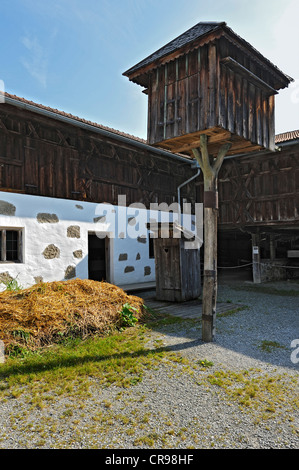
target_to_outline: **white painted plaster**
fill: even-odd
[[[23,263],[0,262],[0,274],[7,272],[24,287],[32,286],[35,282],[35,277],[42,277],[45,282],[64,279],[66,267],[73,265],[76,269],[76,277],[83,279],[88,279],[88,233],[95,232],[110,236],[110,282],[119,285],[124,285],[145,282],[151,282],[155,280],[155,260],[149,258],[148,233],[146,225],[151,219],[158,219],[158,212],[112,205],[28,195],[13,193],[0,192],[0,200],[13,204],[17,208],[14,216],[0,215],[0,228],[23,228]],[[60,251],[60,258],[45,259],[43,253],[46,247],[51,244],[57,246]],[[56,214],[59,219],[59,223],[39,223],[36,216],[40,213]],[[67,238],[67,228],[72,225],[80,226],[80,238]],[[167,221],[170,214],[159,212],[160,221]],[[82,259],[75,258],[72,253],[77,250],[82,250],[83,255]],[[102,215],[106,217],[106,221],[94,223],[94,219]],[[136,225],[127,225],[128,218],[136,217]],[[128,257],[126,261],[119,261],[119,254],[127,253]],[[138,243],[137,236],[146,236],[146,243]],[[144,276],[144,269],[147,265],[152,270],[150,275]],[[126,273],[124,269],[128,266],[134,266],[134,271]],[[118,238],[121,233],[125,234],[125,238]],[[136,260],[137,253],[141,254],[140,259]],[[5,287],[0,283],[0,291]]]

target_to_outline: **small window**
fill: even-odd
[[[0,229],[0,262],[22,262],[22,230],[18,229]]]

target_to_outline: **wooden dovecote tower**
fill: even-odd
[[[205,133],[209,138],[210,147],[209,153],[215,155],[223,142],[231,142],[231,147],[227,155],[264,149],[274,150],[274,97],[278,90],[287,87],[291,79],[264,57],[247,42],[231,30],[223,21],[222,23],[199,23],[124,73],[131,81],[144,87],[148,96],[148,143],[176,152],[192,154],[192,148],[198,146],[201,134]]]
[[[279,90],[287,87],[292,79],[281,71],[246,41],[231,30],[225,22],[201,22],[161,48],[122,74],[135,83],[145,88],[145,92],[148,96],[148,143],[177,153],[190,155],[198,160],[204,177],[204,275],[203,298],[203,339],[208,342],[214,339],[215,327],[217,284],[217,220],[218,206],[217,177],[224,158],[231,155],[275,149],[274,99]]]

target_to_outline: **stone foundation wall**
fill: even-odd
[[[287,263],[288,259],[278,259],[274,260],[266,259],[262,259],[261,262],[260,266],[261,272],[261,282],[267,282],[274,281],[283,280],[287,279],[287,271],[285,267]]]

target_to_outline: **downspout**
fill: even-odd
[[[181,213],[180,196],[180,192],[181,188],[189,183],[199,176],[201,171],[199,165],[198,161],[193,161],[191,165],[192,170],[197,168],[197,173],[186,181],[179,185],[177,189],[178,197],[178,214],[180,223],[181,225]]]

